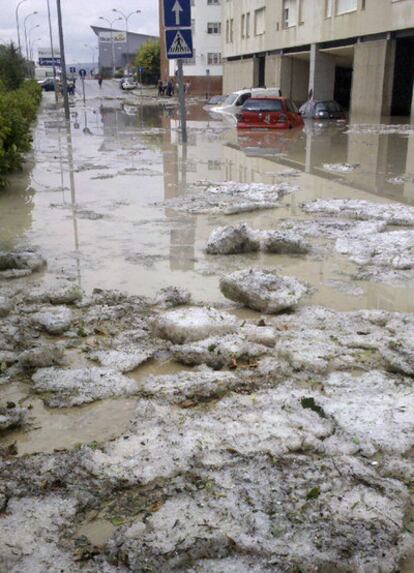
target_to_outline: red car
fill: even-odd
[[[305,125],[303,119],[293,102],[284,97],[268,97],[264,98],[258,97],[247,99],[237,117],[237,129],[261,128],[274,129],[288,129]]]

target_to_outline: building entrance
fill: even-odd
[[[407,116],[411,115],[411,108],[413,92],[414,56],[414,38],[396,39],[396,52],[391,112],[392,115]]]

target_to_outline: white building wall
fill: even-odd
[[[208,0],[192,0],[193,40],[193,44],[195,51],[195,63],[190,65],[184,64],[184,75],[189,76],[206,76],[209,69],[211,76],[223,76],[223,68],[221,64],[216,65],[208,63],[208,53],[222,54],[222,36],[223,30],[218,34],[208,34],[208,23],[216,23],[222,27],[222,3],[227,0],[218,0],[218,4],[210,4]],[[174,75],[176,68],[176,61],[170,60],[170,75]]]

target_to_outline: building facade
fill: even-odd
[[[190,60],[184,60],[184,71],[185,81],[190,84],[191,94],[205,95],[221,94],[223,69],[222,64],[222,3],[226,0],[191,0],[191,8],[193,39],[194,57]],[[163,0],[160,0],[160,30],[161,46],[162,78],[163,82],[175,77],[177,65],[175,60],[168,61],[166,56],[165,37],[163,22]]]
[[[150,41],[156,41],[159,37],[129,32],[127,34],[125,30],[112,30],[106,27],[90,26],[98,39],[98,48],[99,52],[98,61],[99,70],[103,73],[111,74],[113,69],[126,68],[128,63],[132,61],[136,53],[143,44]]]
[[[310,92],[316,99],[335,99],[358,115],[411,115],[413,104],[414,47],[414,0],[223,0],[222,24],[223,38],[224,94],[243,87],[274,86],[282,88],[282,93],[300,103],[306,101]]]

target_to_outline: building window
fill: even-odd
[[[208,65],[221,65],[222,61],[222,58],[221,53],[208,53],[207,56],[207,61]]]
[[[249,38],[250,36],[250,12],[246,13],[246,38]]]
[[[328,18],[332,17],[333,9],[333,0],[325,0],[325,17]]]
[[[220,5],[220,0],[207,0],[207,5]]]
[[[196,29],[196,23],[195,19],[191,19],[191,27],[193,36],[195,35]]]
[[[288,28],[292,27],[296,25],[297,18],[296,11],[297,6],[296,5],[296,0],[283,0],[283,11],[282,18],[283,28]]]
[[[338,15],[354,11],[358,10],[357,9],[357,0],[337,0],[336,7],[336,11],[337,15]]]
[[[245,28],[246,18],[245,14],[242,14],[241,19],[241,38],[245,38],[246,34],[245,33]]]
[[[207,33],[210,34],[220,34],[221,32],[221,23],[219,22],[209,22],[207,25]]]
[[[265,32],[265,8],[262,8],[254,11],[254,32],[255,36],[264,34]]]
[[[230,43],[233,43],[234,31],[234,21],[232,17],[230,20]]]
[[[226,43],[229,43],[230,39],[229,41],[229,20],[226,20]]]

